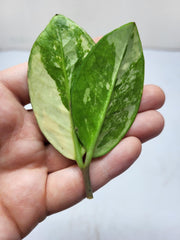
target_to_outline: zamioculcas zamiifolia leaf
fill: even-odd
[[[133,122],[138,111],[143,88],[144,74],[144,60],[142,48],[136,26],[134,23],[129,23],[117,29],[103,37],[93,48],[83,62],[81,67],[73,82],[71,93],[72,116],[77,135],[86,151],[86,160],[85,165],[89,165],[92,157],[97,157],[103,155],[111,150],[122,138],[127,132]]]
[[[68,158],[76,160],[77,164],[81,169],[84,177],[86,193],[87,198],[92,198],[92,191],[89,176],[89,165],[93,157],[102,156],[111,150],[125,135],[132,124],[138,111],[139,106],[142,94],[144,75],[144,58],[141,43],[135,23],[127,24],[117,29],[106,35],[95,45],[93,41],[86,32],[69,19],[61,15],[55,15],[33,45],[29,61],[28,78],[30,97],[34,112],[41,130],[52,145],[61,153]]]
[[[32,48],[29,60],[28,77],[28,82],[31,101],[35,115],[41,130],[52,145],[61,153],[68,158],[75,160],[76,156],[74,142],[71,114],[69,110],[70,106],[70,94],[71,82],[73,71],[81,65],[82,61],[90,50],[94,44],[94,42],[85,31],[69,19],[61,15],[54,16],[43,32],[38,37]]]

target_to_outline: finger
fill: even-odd
[[[46,163],[48,171],[48,173],[51,173],[60,170],[64,168],[66,168],[76,163],[74,162],[76,161],[70,160],[68,159],[61,154],[50,144],[46,147]]]
[[[85,192],[83,179],[81,171],[76,165],[73,165],[68,168],[49,174],[47,182],[46,198],[47,204],[47,210],[48,214],[51,214],[60,211],[69,207],[73,205],[81,200],[85,197]],[[94,191],[101,187],[105,184],[110,180],[120,174],[124,171],[136,160],[139,155],[141,151],[141,143],[137,138],[133,137],[129,137],[124,139],[107,155],[92,162],[90,166],[90,175],[92,186]]]
[[[96,37],[95,39],[94,37],[94,42],[96,43],[103,37]]]
[[[164,125],[164,119],[160,113],[154,110],[149,110],[149,111],[138,113],[134,122],[127,134],[126,136],[134,136],[138,138],[139,138],[142,143],[146,141],[159,135],[163,129]]]
[[[0,72],[0,80],[14,95],[19,102],[23,105],[25,105],[30,102],[29,97],[28,87],[27,80],[27,63],[23,63]]]
[[[145,85],[143,91],[143,93],[139,110],[139,112],[141,112],[153,109],[159,109],[164,104],[165,100],[165,95],[163,91],[160,87],[153,85]]]

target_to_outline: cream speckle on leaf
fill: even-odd
[[[87,102],[91,100],[90,93],[90,88],[86,88],[83,99],[83,103],[86,104]]]

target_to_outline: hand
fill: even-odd
[[[24,105],[29,103],[29,99],[27,83],[27,64],[25,63],[0,72],[0,174],[0,239],[20,239],[25,236],[41,221],[48,215],[65,209],[75,204],[85,197],[83,181],[81,172],[74,161],[68,160],[55,150],[52,145],[48,144],[46,140],[41,133],[36,122],[33,111],[28,111],[24,109]],[[149,85],[144,87],[143,95],[139,111],[135,121],[125,138],[109,153],[105,156],[94,160],[91,165],[90,169],[90,173],[92,185],[94,191],[101,187],[113,178],[125,171],[138,157],[141,151],[141,143],[156,136],[162,131],[164,123],[163,117],[156,110],[163,105],[165,98],[163,91],[157,86]]]

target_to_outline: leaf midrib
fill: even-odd
[[[61,33],[59,34],[60,33],[56,30],[58,38],[60,44],[60,48],[62,55],[62,67],[64,74],[65,80],[65,84],[66,94],[68,102],[68,111],[70,108],[70,91],[69,80],[68,78],[66,69],[65,64],[65,56],[63,48]]]

